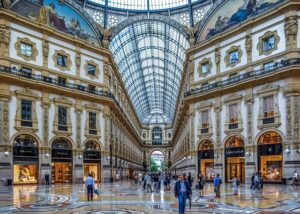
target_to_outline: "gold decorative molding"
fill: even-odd
[[[99,79],[100,72],[99,65],[95,62],[93,60],[89,60],[88,62],[87,60],[84,66],[84,70],[86,75],[90,77],[90,78],[94,80],[95,79]],[[95,67],[95,75],[90,75],[88,72],[88,65],[91,65]]]
[[[225,61],[226,67],[234,68],[232,67],[234,67],[241,62],[242,57],[243,53],[241,49],[241,46],[234,46],[236,45],[233,46],[226,51],[226,54],[224,59]],[[232,63],[230,63],[230,54],[234,52],[237,52],[238,54],[238,58],[236,62]]]
[[[17,56],[18,56],[27,61],[36,61],[36,56],[37,58],[38,51],[36,47],[36,44],[30,40],[31,39],[24,37],[26,38],[18,38],[16,43],[15,44],[15,48],[17,52]],[[31,46],[31,56],[23,55],[21,52],[21,44],[25,44]]]
[[[70,56],[66,51],[62,50],[55,50],[55,52],[52,57],[52,58],[54,62],[55,67],[59,68],[61,71],[65,71],[70,70],[71,65],[72,63],[70,57]],[[57,64],[57,59],[58,55],[60,55],[66,58],[66,64],[67,65],[63,66]]]
[[[260,57],[262,55],[269,55],[274,51],[278,49],[278,44],[280,40],[280,38],[277,33],[277,31],[270,32],[272,31],[267,31],[265,34],[260,37],[259,36],[259,41],[257,45],[257,49],[259,52]],[[267,38],[272,37],[273,35],[275,40],[274,47],[274,48],[268,50],[264,50],[264,42]]]
[[[204,58],[199,62],[198,67],[198,71],[199,77],[203,77],[204,78],[209,74],[211,73],[212,65],[211,59],[209,58]],[[205,65],[206,63],[208,67],[208,71],[205,73],[204,74],[202,67],[203,69],[203,65]]]

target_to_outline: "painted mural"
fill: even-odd
[[[279,3],[285,0],[230,0],[225,3],[216,11],[205,25],[200,35],[200,41],[202,41],[225,30],[226,30],[232,26],[237,24],[251,17],[263,12]]]
[[[72,8],[62,1],[52,0],[21,0],[14,3],[11,10],[30,19],[31,20],[48,25],[56,29],[61,31],[72,35],[85,40],[92,44],[99,45],[96,35],[92,28],[84,18],[77,12]]]

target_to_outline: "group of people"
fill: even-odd
[[[258,172],[254,173],[253,174],[251,177],[251,184],[250,189],[253,190],[259,190],[263,189],[263,178],[262,173]]]
[[[162,180],[165,188],[165,190],[170,190],[171,174],[169,173],[159,174],[161,173],[149,173],[143,175],[142,180],[144,183],[143,187],[148,191],[146,192],[156,192],[160,191],[161,187]]]

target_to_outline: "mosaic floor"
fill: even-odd
[[[128,182],[120,182],[118,183],[97,185],[100,190],[100,196],[95,196],[93,203],[86,200],[85,190],[83,185],[61,185],[57,184],[49,187],[43,186],[32,186],[26,185],[22,186],[6,187],[0,189],[0,213],[68,213],[77,214],[81,213],[86,214],[154,214],[163,213],[161,214],[178,213],[177,202],[173,195],[173,191],[166,191],[162,190],[156,193],[146,193],[141,186]],[[200,198],[198,193],[194,189],[192,200],[192,208],[187,207],[186,213],[259,213],[300,213],[300,186],[296,187],[277,185],[265,185],[263,192],[253,191],[249,190],[249,185],[242,185],[238,196],[234,196],[232,192],[231,185],[227,184],[222,187],[221,199],[215,200],[211,183],[205,186],[205,192],[206,196]]]

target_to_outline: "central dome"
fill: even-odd
[[[98,3],[102,5],[106,5],[106,1],[107,1],[107,6],[111,7],[124,9],[131,10],[157,10],[166,9],[184,6],[189,4],[190,0],[91,0],[92,1]],[[198,0],[191,0],[191,2],[196,2],[200,0]]]

